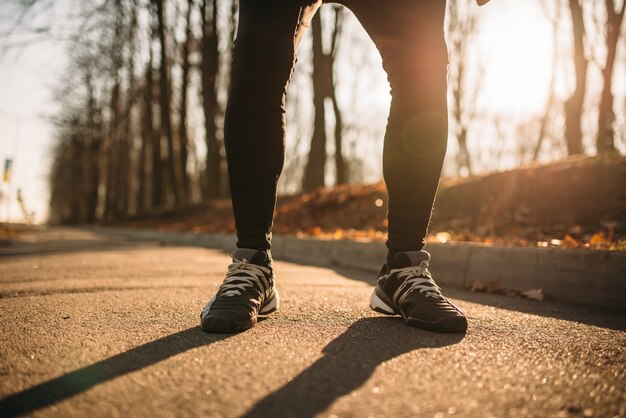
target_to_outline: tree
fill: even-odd
[[[127,54],[126,68],[127,76],[124,113],[121,121],[117,121],[123,126],[123,132],[120,132],[117,160],[116,187],[115,185],[116,194],[117,208],[116,218],[124,218],[128,216],[130,211],[131,177],[131,154],[135,130],[133,124],[133,109],[135,105],[136,88],[135,79],[135,73],[137,18],[137,0],[132,0],[129,4],[129,19],[125,37]]]
[[[140,213],[148,207],[159,208],[171,203],[177,208],[195,194],[189,172],[192,168],[190,154],[194,149],[189,128],[195,109],[190,105],[189,91],[201,86],[203,95],[202,110],[205,116],[208,150],[206,175],[212,197],[223,194],[219,95],[228,83],[227,75],[221,73],[219,44],[217,0],[178,0],[174,3],[161,0],[142,2],[138,0],[86,0],[78,4],[77,30],[73,32],[67,70],[59,84],[63,92],[58,95],[61,111],[57,119],[56,149],[51,172],[51,213],[64,222],[94,222],[100,217],[109,220],[122,219],[134,213]],[[196,6],[202,13],[202,44],[196,43],[193,29]],[[172,88],[172,60],[180,64],[180,94]],[[232,14],[224,27],[232,37],[237,7],[236,1],[228,5]],[[26,15],[40,14],[30,6],[53,0],[39,1],[15,4]],[[166,22],[173,17],[179,19],[182,39],[177,40]],[[201,77],[197,83],[193,75],[196,50],[202,57]],[[172,107],[176,108],[179,117],[172,116]],[[138,48],[139,43],[145,44],[148,48]]]
[[[205,138],[207,146],[205,186],[203,196],[207,198],[218,198],[221,194],[222,175],[220,145],[217,136],[216,116],[218,111],[217,86],[217,78],[219,67],[219,50],[217,22],[217,0],[201,0],[200,7],[202,26],[202,98],[205,123]],[[211,8],[209,9],[208,1],[211,1]]]
[[[333,65],[337,49],[337,41],[341,28],[341,9],[336,8],[334,24],[332,30],[330,52],[325,54],[322,39],[322,24],[320,12],[316,14],[312,20],[311,28],[313,40],[312,44],[313,60],[313,97],[315,112],[313,133],[302,183],[302,191],[309,191],[325,185],[325,173],[327,156],[326,151],[327,138],[326,133],[326,120],[325,99],[330,98],[332,102],[335,116],[335,150],[336,180],[337,184],[347,182],[347,172],[342,152],[342,120],[335,92],[335,84],[333,74]]]
[[[52,223],[64,224],[69,223],[78,223],[78,217],[76,213],[76,203],[77,199],[72,186],[72,176],[74,175],[75,161],[72,159],[76,156],[72,151],[71,145],[72,141],[66,138],[71,138],[72,134],[71,127],[64,125],[57,125],[57,134],[64,139],[56,143],[52,153],[52,164],[49,176],[50,198],[50,206],[49,221]]]
[[[474,10],[473,4],[469,4],[469,7],[460,7],[461,0],[449,2],[448,15],[448,40],[451,58],[450,69],[450,80],[452,95],[451,111],[452,121],[452,131],[456,138],[459,146],[459,152],[457,158],[457,168],[459,175],[465,171],[467,175],[472,175],[472,165],[471,158],[467,145],[469,125],[475,114],[475,108],[474,103],[482,80],[481,71],[472,82],[474,88],[468,92],[468,74],[469,46],[477,33],[478,25],[478,17]],[[473,1],[465,1],[466,6]]]
[[[565,102],[565,133],[568,155],[583,154],[582,141],[582,137],[581,120],[587,83],[587,75],[588,61],[585,56],[585,29],[583,15],[583,9],[581,0],[569,0],[570,11],[572,20],[573,35],[574,43],[574,62],[576,77],[576,81],[575,88],[572,94]]]
[[[187,170],[188,160],[188,148],[189,144],[187,124],[188,91],[191,66],[190,61],[190,52],[192,40],[191,16],[194,5],[194,0],[188,0],[185,21],[185,37],[181,49],[182,53],[181,90],[179,114],[180,116],[178,128],[178,137],[180,145],[180,155],[181,177],[183,188],[183,201],[188,202],[191,196],[190,181]]]
[[[343,10],[339,7],[335,7],[334,14],[334,25],[331,42],[331,56],[332,58],[330,75],[331,79],[331,83],[330,98],[332,103],[335,120],[334,138],[335,140],[335,161],[336,185],[342,184],[349,181],[349,174],[347,169],[343,151],[343,120],[336,94],[337,88],[333,71],[332,70],[333,64],[336,60],[336,55],[338,50],[337,43],[338,39],[343,27]]]
[[[152,0],[156,3],[157,20],[158,24],[157,28],[160,48],[160,64],[159,71],[160,101],[160,116],[161,128],[160,133],[162,137],[165,137],[168,152],[167,167],[168,165],[169,188],[174,198],[174,203],[177,207],[181,202],[181,195],[180,191],[178,170],[179,166],[177,162],[171,118],[171,104],[169,74],[168,63],[168,50],[166,38],[167,27],[166,25],[164,7],[164,0]]]
[[[561,0],[554,1],[555,10],[553,15],[551,15],[546,3],[541,3],[544,13],[551,22],[552,30],[552,43],[553,47],[552,54],[551,72],[548,87],[548,95],[544,112],[540,119],[540,125],[532,160],[537,161],[548,130],[548,124],[551,118],[556,99],[555,87],[555,83],[557,72],[559,29],[559,23],[561,19]]]
[[[96,101],[95,88],[93,78],[92,70],[89,66],[85,66],[84,82],[87,92],[87,107],[88,140],[86,161],[87,165],[86,186],[86,215],[84,221],[90,224],[94,223],[97,218],[98,202],[98,191],[100,183],[100,159],[102,143],[102,113],[101,109]]]
[[[597,152],[600,153],[615,151],[614,138],[614,130],[615,114],[613,109],[614,99],[612,91],[612,79],[617,51],[618,41],[620,37],[622,24],[626,7],[626,1],[622,1],[621,9],[616,10],[617,6],[614,0],[605,0],[606,14],[605,36],[606,50],[607,52],[604,67],[602,71],[603,81],[603,88],[600,102],[598,120],[598,131],[596,139],[596,144]]]
[[[106,152],[106,174],[104,214],[104,219],[113,219],[118,217],[120,213],[118,204],[117,173],[120,168],[120,161],[118,160],[122,131],[120,123],[122,119],[122,100],[121,71],[123,67],[123,20],[124,12],[121,0],[115,0],[114,5],[114,10],[112,16],[114,20],[112,37],[107,41],[111,42],[108,46],[110,56],[111,66],[110,72],[108,76],[112,81],[112,85],[109,103],[108,136]]]
[[[151,199],[150,206],[157,207],[161,205],[162,174],[160,167],[160,139],[156,134],[154,127],[154,117],[153,113],[154,97],[154,91],[155,87],[154,82],[153,55],[151,38],[150,36],[148,47],[148,61],[146,64],[145,73],[142,91],[143,93],[143,101],[141,110],[140,149],[138,160],[138,171],[137,212],[140,213],[145,209],[148,189],[147,165],[148,159],[148,152],[149,146],[152,151],[151,158],[151,181],[152,189],[150,193]]]

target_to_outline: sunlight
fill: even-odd
[[[549,22],[538,7],[530,7],[526,4],[519,5],[512,2],[497,2],[481,9],[481,19],[480,28],[471,51],[469,74],[472,80],[478,80],[478,88],[477,105],[487,113],[537,113],[543,111],[548,93],[552,63],[552,31]],[[375,101],[380,108],[387,108],[390,99],[388,86],[381,69],[381,74],[369,75],[370,79],[377,79],[380,83],[374,83],[367,100]],[[561,78],[557,77],[557,94],[563,97],[568,89]],[[379,70],[373,67],[370,71]],[[347,64],[348,69],[353,68]]]
[[[552,61],[552,33],[550,24],[539,8],[521,7],[514,2],[495,4],[486,10],[474,52],[480,56],[473,62],[480,62],[479,66],[484,66],[484,74],[480,90],[479,104],[487,111],[506,112],[536,113],[543,110],[548,93],[548,88],[550,81]],[[480,68],[473,70],[479,72]],[[561,91],[562,86],[558,86]]]

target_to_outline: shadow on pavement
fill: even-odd
[[[0,409],[2,417],[14,417],[30,413],[72,397],[100,384],[124,375],[144,368],[194,348],[207,345],[227,338],[229,334],[207,334],[201,331],[197,326],[169,335],[90,365],[65,374],[59,377],[40,384],[8,397],[0,401]]]
[[[278,390],[270,394],[253,406],[242,418],[263,417],[294,417],[301,418],[312,417],[325,410],[338,398],[348,394],[362,386],[371,376],[379,365],[391,359],[418,349],[444,347],[458,343],[464,338],[465,334],[438,334],[407,327],[401,319],[381,318],[376,317],[360,319],[353,324],[342,334],[324,348],[322,357]]]

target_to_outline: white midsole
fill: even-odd
[[[392,308],[388,305],[382,300],[378,296],[374,290],[373,292],[370,301],[370,307],[375,310],[378,308],[378,309],[383,311],[389,314],[395,314],[395,312],[393,308]]]
[[[213,296],[207,303],[204,307],[201,313],[201,319],[203,320],[209,313],[212,305],[215,301],[216,300],[216,296]]]

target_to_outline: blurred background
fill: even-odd
[[[0,155],[3,165],[0,218],[4,222],[72,224],[111,223],[169,226],[203,231],[232,231],[222,127],[229,82],[229,60],[237,24],[237,0],[0,0]],[[617,248],[624,226],[626,169],[626,37],[624,33],[624,0],[494,0],[480,8],[474,0],[449,1],[445,26],[449,53],[449,143],[433,233],[440,242],[452,239],[489,241],[506,235],[551,245],[587,246],[595,241]],[[385,230],[382,144],[390,100],[389,89],[378,52],[353,14],[342,6],[327,4],[322,7],[301,45],[298,64],[287,97],[287,143],[285,168],[280,181],[277,232],[344,236],[383,238]],[[345,203],[345,220],[329,219],[343,216],[327,203]]]

